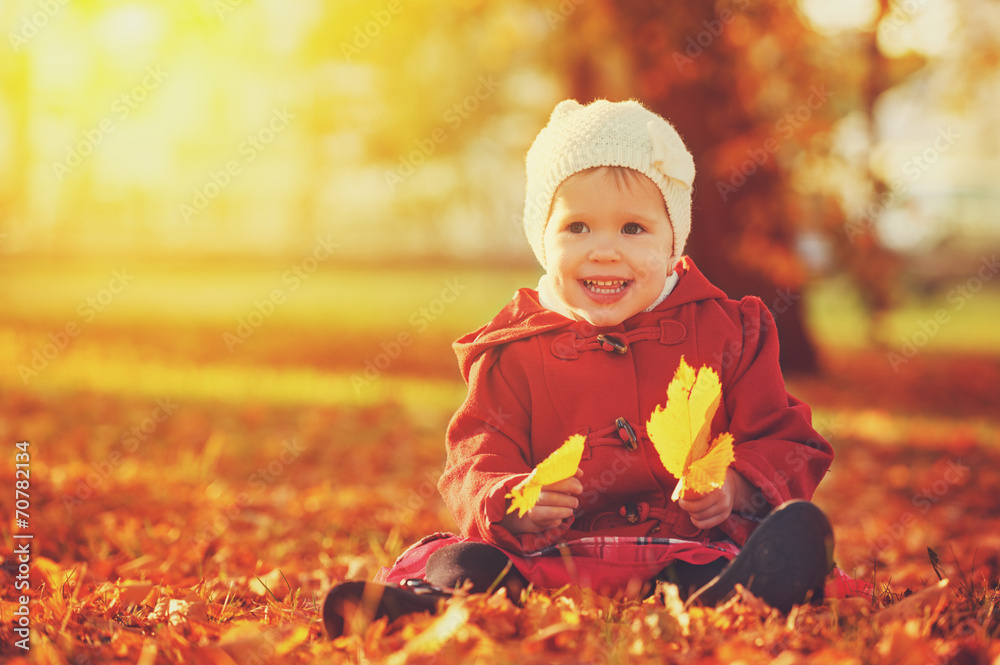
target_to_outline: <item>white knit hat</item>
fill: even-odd
[[[598,100],[584,106],[573,100],[565,100],[556,106],[548,123],[537,136],[526,156],[527,183],[524,216],[525,233],[539,262],[545,267],[543,238],[555,191],[562,182],[575,173],[597,166],[618,166],[630,168],[650,178],[662,192],[674,235],[671,266],[682,254],[691,227],[691,198],[695,169],[693,159],[674,127],[661,117],[645,108],[637,101],[613,102]]]

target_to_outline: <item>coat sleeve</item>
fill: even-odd
[[[792,498],[809,500],[832,463],[834,449],[813,427],[810,407],[787,393],[778,360],[778,342],[775,321],[760,299],[748,296],[740,302],[743,336],[742,350],[723,390],[730,428],[736,442],[734,468],[759,490],[754,496],[754,506],[734,506],[735,513],[763,513]],[[738,542],[743,543],[752,528],[735,515],[720,527]]]
[[[567,530],[569,526],[555,530],[561,533],[546,533],[544,538],[529,534],[515,536],[499,524],[506,514],[506,493],[532,471],[530,444],[530,409],[525,405],[531,397],[526,378],[511,362],[502,362],[502,347],[488,350],[477,360],[470,373],[468,396],[449,424],[446,442],[447,458],[444,472],[439,481],[438,488],[462,535],[478,538],[512,552],[532,551],[544,546]]]

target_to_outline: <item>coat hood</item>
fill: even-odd
[[[514,298],[486,325],[456,340],[453,345],[463,377],[468,383],[472,368],[477,359],[488,350],[508,343],[572,325],[576,322],[562,315],[544,308],[539,302],[538,294],[534,289],[521,288],[515,294]],[[685,256],[678,262],[677,268],[680,278],[673,291],[652,313],[670,309],[689,303],[712,299],[727,299],[726,294],[707,280],[689,257]],[[631,327],[629,322],[645,314],[641,313],[632,317],[624,323],[626,328]]]

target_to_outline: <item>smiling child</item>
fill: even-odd
[[[690,230],[694,161],[673,126],[635,101],[580,104],[571,100],[560,103],[528,152],[524,228],[531,247],[545,271],[536,289],[522,288],[491,322],[454,343],[469,394],[447,429],[447,464],[438,487],[460,530],[459,535],[435,534],[414,545],[372,583],[346,582],[332,589],[323,608],[328,633],[338,636],[359,606],[370,618],[433,610],[459,585],[476,594],[504,586],[513,601],[526,586],[558,588],[569,582],[611,595],[644,596],[659,582],[673,582],[688,602],[718,603],[741,584],[785,613],[795,604],[821,601],[832,563],[833,533],[825,515],[808,500],[833,461],[833,449],[812,427],[809,407],[787,393],[778,363],[778,341],[772,316],[758,297],[730,300],[682,254]],[[683,356],[692,367],[708,366],[721,377],[722,402],[712,421],[711,433],[732,432],[735,458],[721,487],[701,496],[670,500],[678,480],[665,470],[643,427],[656,406],[664,404],[667,386]],[[521,517],[508,512],[510,490],[573,433],[586,437],[583,457],[575,476],[543,488],[537,504]],[[849,586],[849,579],[837,570],[834,577]]]

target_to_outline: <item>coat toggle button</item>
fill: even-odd
[[[615,423],[619,436],[622,440],[626,448],[630,451],[636,450],[638,445],[637,437],[634,430],[628,421],[622,417],[616,419]]]
[[[626,340],[618,336],[607,334],[597,334],[597,340],[601,345],[602,349],[616,354],[623,355],[627,353],[628,349],[628,344]]]

